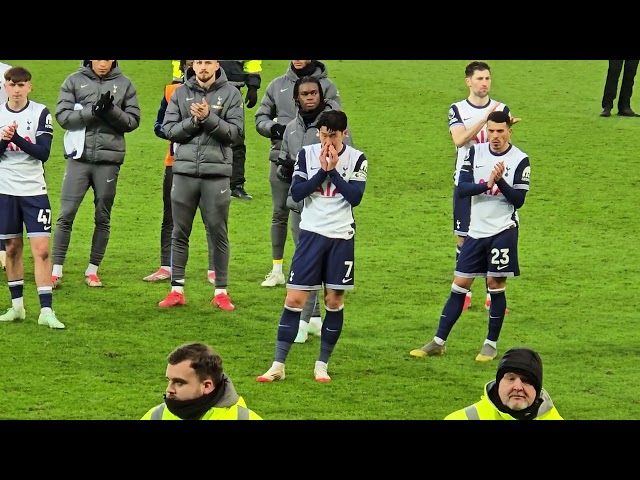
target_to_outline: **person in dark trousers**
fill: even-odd
[[[219,60],[221,68],[225,71],[229,83],[242,91],[242,87],[246,86],[247,90],[245,102],[247,108],[252,108],[256,105],[258,98],[258,90],[261,85],[262,60]],[[243,138],[241,143],[232,145],[233,156],[232,175],[230,181],[231,195],[236,198],[243,200],[252,200],[253,196],[247,193],[244,187],[245,181],[246,146]]]
[[[610,117],[614,102],[617,95],[618,85],[621,72],[622,74],[622,81],[618,98],[618,116],[636,117],[640,117],[640,114],[634,112],[631,108],[631,99],[633,91],[634,81],[640,60],[608,60],[608,68],[602,101],[603,112],[599,115],[603,117]]]

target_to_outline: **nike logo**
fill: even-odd
[[[47,231],[49,231],[51,228],[51,226],[44,226],[44,230]]]
[[[476,168],[480,168],[484,167],[484,163],[483,165],[475,165]]]
[[[298,130],[294,130],[289,133],[292,134],[296,132]]]
[[[105,180],[108,182],[106,183],[110,183],[114,181],[116,179],[114,178],[110,179]]]
[[[348,277],[350,278],[343,278],[342,281],[343,284],[348,282],[352,280],[352,277]]]
[[[335,330],[327,328],[325,329],[329,332],[338,332],[338,330]]]
[[[321,167],[310,167],[310,170],[316,170],[320,168]]]
[[[82,85],[81,83],[80,88],[86,88],[84,87],[88,86],[88,84]]]
[[[223,194],[229,189],[223,189],[225,190],[221,190],[221,194]]]
[[[502,266],[498,266],[497,269],[499,271],[500,271],[508,267],[510,265],[500,265]]]
[[[467,117],[469,118],[464,118],[463,121],[466,121],[471,119],[473,117]]]
[[[284,88],[286,89],[280,89],[281,94],[282,93],[288,90],[288,88]]]
[[[190,101],[194,99],[194,97],[189,97],[191,98],[187,97],[186,100],[186,101]]]

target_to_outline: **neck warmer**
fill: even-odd
[[[165,393],[165,403],[169,411],[174,415],[183,420],[199,420],[209,410],[216,405],[225,392],[227,379],[223,378],[222,382],[216,387],[214,391],[194,399],[188,400],[183,400],[167,399]]]
[[[315,61],[311,61],[310,63],[301,69],[296,69],[291,63],[291,68],[294,73],[299,77],[297,78],[301,78],[308,75],[312,75],[315,71],[317,66],[316,65]]]

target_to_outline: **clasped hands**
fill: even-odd
[[[99,97],[98,101],[92,106],[92,114],[100,116],[112,110],[114,105],[113,103],[114,97],[109,90]]]
[[[322,170],[328,172],[334,169],[339,162],[339,158],[338,153],[335,148],[330,142],[327,142],[322,145],[319,158]]]

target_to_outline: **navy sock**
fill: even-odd
[[[38,287],[37,291],[39,296],[40,304],[41,308],[52,308],[52,287]]]
[[[18,279],[20,280],[9,281],[8,284],[12,300],[17,299],[23,297],[24,280],[22,279]]]
[[[497,341],[498,340],[505,316],[506,304],[507,306],[505,288],[495,290],[489,289],[489,292],[491,296],[491,305],[489,310],[488,331],[487,339],[491,341]]]
[[[329,309],[325,304],[325,319],[324,319],[321,331],[321,341],[320,352],[318,357],[318,361],[328,363],[331,356],[341,334],[343,328],[344,318],[344,304],[337,309]]]
[[[285,305],[282,312],[278,326],[275,357],[275,361],[285,363],[290,349],[298,333],[299,325],[302,309],[291,308]]]
[[[445,304],[441,314],[437,331],[436,336],[445,341],[462,312],[466,295],[470,291],[454,284],[452,284],[451,292],[447,301]]]

